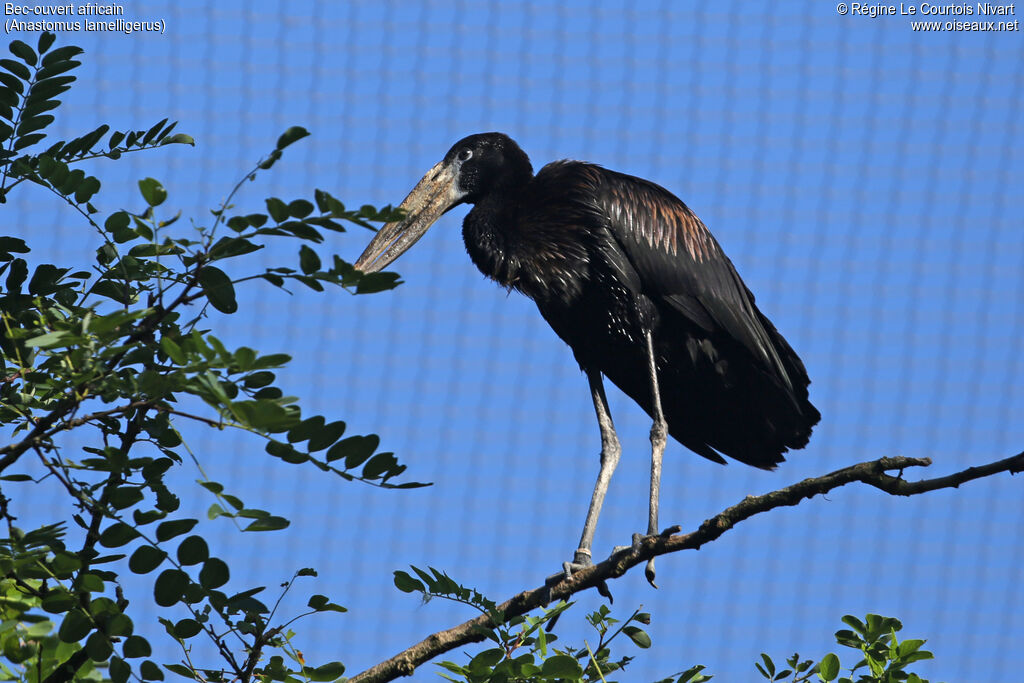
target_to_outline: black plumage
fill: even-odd
[[[581,367],[599,370],[650,414],[651,405],[642,330],[653,331],[662,403],[670,434],[686,447],[711,460],[724,463],[720,453],[761,468],[774,467],[788,449],[804,447],[820,415],[808,399],[808,376],[801,360],[756,305],[754,298],[708,229],[682,201],[656,184],[587,163],[566,160],[545,165],[534,177],[525,155],[508,137],[486,134],[465,139],[460,145],[475,145],[512,162],[491,163],[474,181],[480,185],[500,174],[489,193],[473,188],[477,203],[464,220],[463,234],[470,258],[485,275],[532,298],[551,327],[571,347]]]
[[[599,377],[605,375],[655,419],[654,443],[660,414],[651,386],[656,386],[668,433],[689,449],[715,462],[724,462],[723,455],[760,468],[773,468],[788,450],[805,446],[820,415],[808,398],[808,375],[799,357],[755,304],[755,299],[707,228],[681,200],[654,183],[583,162],[559,161],[546,165],[534,176],[528,156],[508,137],[497,132],[469,136],[455,144],[403,203],[409,218],[381,230],[356,265],[364,270],[377,270],[398,257],[444,212],[461,202],[475,205],[464,219],[463,236],[470,257],[483,274],[530,297],[589,377],[599,418],[607,407]],[[618,458],[605,465],[610,440],[618,447],[609,416],[603,426],[602,476],[605,486]],[[660,455],[655,442],[650,533],[656,532],[657,477],[660,473]],[[596,518],[593,502],[576,561],[586,560]],[[656,373],[650,373],[649,348],[653,351]],[[605,492],[595,489],[597,511]]]

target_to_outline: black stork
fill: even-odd
[[[484,275],[533,299],[545,320],[571,349],[588,381],[601,432],[600,468],[578,549],[564,571],[591,564],[591,547],[600,510],[621,451],[603,387],[603,374],[638,404],[653,418],[648,535],[658,534],[658,505],[662,459],[667,433],[700,456],[724,464],[723,455],[762,469],[774,469],[787,450],[803,448],[821,415],[808,399],[809,378],[801,359],[755,304],[755,299],[709,230],[679,198],[652,182],[579,161],[555,161],[534,174],[528,157],[512,139],[502,133],[483,133],[461,139],[432,167],[401,204],[406,218],[383,226],[354,265],[366,273],[384,268],[413,245],[442,214],[462,203],[474,205],[463,221],[463,238],[471,259]],[[654,584],[653,559],[646,568],[647,579]]]

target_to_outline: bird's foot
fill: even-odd
[[[638,550],[646,537],[642,534],[638,533],[634,533],[632,539],[632,544],[627,546],[613,546],[612,557],[626,553]],[[654,581],[655,577],[654,560],[652,557],[647,563],[645,571],[645,576],[653,588],[658,588]]]
[[[545,605],[551,601],[551,596],[552,588],[563,581],[571,578],[573,573],[581,571],[593,566],[593,561],[589,550],[580,548],[576,550],[573,560],[562,563],[562,572],[551,575],[546,578],[545,582],[548,594],[545,600]],[[601,580],[596,586],[599,593],[613,603],[613,598],[605,581]]]
[[[626,545],[614,546],[612,552],[612,556],[618,555],[639,549],[645,537],[643,534],[638,533],[634,533],[632,537],[632,545]]]
[[[638,550],[642,545],[647,536],[639,533],[634,533],[632,539],[632,544],[627,546],[613,546],[612,557],[626,553]],[[647,563],[645,569],[645,577],[652,587],[659,588],[655,582],[656,574],[654,558],[650,558]],[[669,527],[657,534],[659,538],[667,538],[681,531],[681,527],[677,525]]]

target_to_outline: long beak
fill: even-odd
[[[457,187],[457,177],[455,169],[442,161],[429,170],[399,206],[407,215],[402,221],[385,224],[371,241],[354,265],[358,269],[366,273],[379,271],[391,263],[412,246],[443,213],[457,204],[464,195]]]

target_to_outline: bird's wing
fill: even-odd
[[[703,223],[684,203],[664,188],[645,180],[588,165],[587,174],[598,185],[597,192],[588,193],[597,204],[595,208],[604,219],[605,225],[632,268],[644,293],[673,307],[694,323],[709,332],[724,332],[740,343],[770,371],[774,371],[785,384],[793,385],[772,338],[779,336],[757,309],[754,298],[717,242]]]

